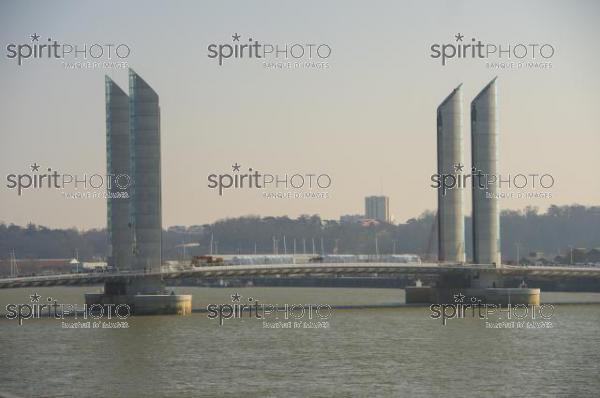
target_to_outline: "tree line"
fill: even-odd
[[[220,220],[214,223],[187,227],[174,226],[163,231],[163,256],[165,260],[189,259],[192,255],[211,254],[285,254],[300,253],[376,254],[413,253],[434,260],[437,252],[437,229],[435,213],[427,211],[398,225],[384,223],[365,225],[361,223],[341,223],[336,220],[323,220],[317,215],[303,215],[297,218],[248,216]],[[571,248],[600,248],[600,207],[572,206],[552,206],[543,214],[533,207],[528,207],[523,210],[504,210],[501,214],[501,244],[503,261],[516,259],[517,250],[523,258],[530,252],[542,251],[551,259],[560,254],[564,259]],[[32,224],[25,226],[0,223],[0,258],[7,259],[13,249],[17,258],[69,258],[78,255],[81,260],[101,259],[107,255],[107,233],[105,229],[78,230],[74,229],[54,229]],[[467,255],[471,253],[472,243],[471,218],[467,217],[465,221]]]

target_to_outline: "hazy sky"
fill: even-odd
[[[340,214],[362,213],[365,195],[384,193],[390,197],[390,211],[399,222],[436,207],[436,191],[430,187],[430,175],[436,171],[436,107],[456,85],[463,82],[465,161],[470,166],[468,104],[481,88],[497,74],[499,83],[501,173],[551,173],[556,180],[551,199],[501,200],[502,209],[555,204],[600,204],[599,156],[600,140],[600,113],[599,34],[600,4],[596,1],[513,1],[507,2],[455,1],[396,1],[358,2],[342,1],[176,2],[151,1],[57,2],[0,1],[0,36],[2,43],[0,67],[0,149],[0,221],[22,224],[29,222],[56,227],[105,227],[106,204],[102,199],[69,200],[52,190],[29,191],[20,197],[7,187],[6,174],[27,172],[32,162],[67,173],[103,172],[106,166],[105,135],[104,74],[108,74],[127,90],[127,71],[116,69],[65,70],[57,60],[36,60],[19,65],[6,57],[8,43],[28,43],[34,33],[66,43],[126,43],[132,50],[128,63],[158,92],[161,102],[163,225],[192,225],[245,214],[276,215],[320,214],[326,218],[338,218]],[[207,187],[207,174],[229,172],[234,162],[265,172],[328,173],[334,179],[329,199],[263,199],[257,191],[235,191],[221,197]],[[206,55],[210,43],[231,43],[234,32],[267,43],[327,43],[332,49],[328,70],[266,70],[256,60],[239,60],[220,66]],[[429,56],[431,43],[454,43],[457,32],[490,43],[550,43],[556,50],[550,70],[490,70],[482,60],[452,60],[445,66]]]

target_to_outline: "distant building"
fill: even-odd
[[[536,265],[545,265],[550,262],[551,261],[549,261],[545,259],[545,255],[543,252],[539,251],[532,251],[534,252],[530,252],[526,258],[526,263]]]
[[[351,214],[347,215],[344,215],[340,216],[340,223],[345,224],[357,224],[359,223],[365,218],[364,215],[356,214]]]
[[[386,196],[370,196],[365,198],[365,219],[371,219],[389,223],[391,221],[389,211],[389,198]]]
[[[363,219],[362,221],[361,219],[360,225],[364,227],[368,227],[380,225],[381,222],[377,220],[373,219]]]
[[[532,251],[531,253],[530,251],[528,258],[533,260],[537,260],[541,259],[545,257],[543,252],[541,251]]]
[[[593,263],[599,263],[600,265],[600,248],[594,248],[589,251],[587,255],[589,261]]]
[[[69,273],[71,270],[70,258],[65,259],[15,259],[17,266],[17,275],[20,276],[47,275],[65,273]],[[0,260],[0,277],[11,277],[11,267],[10,260],[6,259],[7,260]]]

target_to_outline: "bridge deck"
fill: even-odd
[[[272,276],[276,275],[291,276],[375,275],[385,277],[391,274],[426,275],[435,275],[450,272],[467,272],[478,271],[495,272],[502,276],[531,276],[551,278],[600,278],[600,268],[594,267],[571,267],[537,266],[526,267],[508,266],[496,267],[489,265],[421,263],[308,263],[310,264],[252,265],[234,265],[206,266],[174,271],[165,271],[152,273],[132,272],[68,274],[22,277],[0,279],[0,288],[8,288],[42,286],[99,284],[107,281],[158,276],[168,280],[188,277],[205,278],[215,278],[266,276]]]

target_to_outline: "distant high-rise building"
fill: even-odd
[[[106,76],[105,81],[106,111],[106,134],[107,174],[113,176],[107,194],[108,265],[121,269],[130,269],[132,265],[132,232],[130,224],[130,192],[129,187],[131,183],[129,107],[129,97],[113,80]]]
[[[365,217],[368,219],[372,219],[384,222],[390,222],[389,205],[389,198],[386,196],[370,196],[365,198]]]
[[[133,181],[131,214],[133,227],[134,264],[136,269],[143,269],[156,272],[160,271],[161,261],[162,224],[161,201],[161,162],[160,115],[159,98],[156,92],[136,73],[130,69],[129,74],[130,112],[130,129],[131,165],[133,177]]]

